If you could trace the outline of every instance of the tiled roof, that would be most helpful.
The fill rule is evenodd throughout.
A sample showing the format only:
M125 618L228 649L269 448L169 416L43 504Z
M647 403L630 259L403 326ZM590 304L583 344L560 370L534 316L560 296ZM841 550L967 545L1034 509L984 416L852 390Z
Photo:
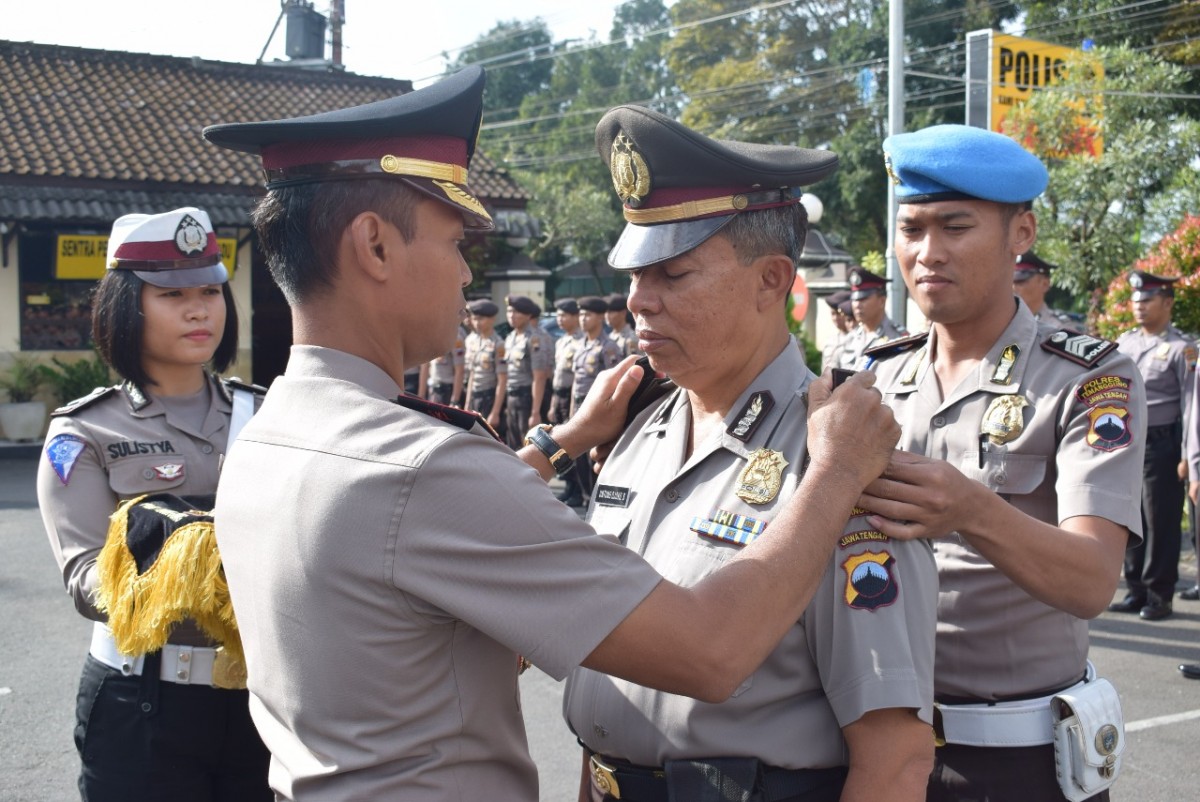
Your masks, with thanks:
M67 205L99 203L108 221L111 210L102 204L122 204L121 191L166 193L224 193L227 202L242 194L245 209L262 189L257 158L219 148L201 138L203 127L220 122L291 117L376 101L412 90L408 81L269 65L251 65L0 40L0 184L38 186L41 199ZM523 206L529 195L481 152L472 161L472 185L488 205ZM0 217L21 219L8 211L37 207L39 201L10 190L0 194ZM91 196L62 192L64 188L89 189ZM57 220L51 207L40 208Z

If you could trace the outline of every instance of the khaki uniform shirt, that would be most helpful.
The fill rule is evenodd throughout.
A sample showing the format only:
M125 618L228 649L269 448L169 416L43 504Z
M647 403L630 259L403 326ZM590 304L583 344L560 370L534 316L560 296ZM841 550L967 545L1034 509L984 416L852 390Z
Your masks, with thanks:
M392 402L400 390L389 376L370 362L332 349L294 345L286 372L274 382L258 415L247 424L225 465L215 513L217 534L246 652L253 719L272 755L271 784L278 794L294 800L537 801L537 775L528 752L520 708L516 653L558 678L586 657L662 579L633 553L599 536L555 497L540 476L476 424L471 432Z
M499 375L507 374L507 363L505 359L505 343L495 332L486 338L473 331L466 339L465 348L465 372L468 378L468 386L475 392L484 392L496 389Z
M822 350L821 372L834 367L840 367L841 363L841 356L849 336L848 332L835 331L835 333L825 345Z
M599 373L618 364L623 357L620 346L608 336L601 334L598 338L589 340L585 337L578 346L574 358L574 377L572 394L574 399L582 399L586 396Z
M1080 330L1080 324L1065 313L1044 304L1035 315L1039 322L1048 324L1053 326L1070 328L1076 330Z
M568 681L563 709L573 731L595 752L651 767L676 758L754 756L770 765L793 769L844 766L848 757L840 728L879 708L915 708L924 721L931 721L936 572L928 541L893 542L872 531L862 515L851 519L809 607L764 663L721 705L653 690L585 669L576 669ZM754 537L790 536L770 524L797 487L806 455L806 405L802 396L812 378L794 341L749 385L727 418L728 427L683 460L691 422L690 405L682 389L642 414L618 442L598 479L588 516L598 532L617 536L673 582L691 587L720 567ZM785 461L777 494L764 503L750 503L737 495L751 453L761 448L782 452ZM744 424L753 401L769 394L754 423Z
M433 360L430 364L429 382L433 384L454 384L455 366L465 365L465 343L468 332L460 325L454 347L445 354Z
M1040 347L1057 336L1058 327L1040 325L1020 300L1014 318L975 371L943 398L928 358L937 344L936 328L923 348L876 362L877 384L903 430L899 448L946 461L1034 518L1057 526L1072 516L1098 516L1114 522L1141 537L1140 493L1145 436L1144 388L1136 368L1129 359L1113 350L1090 368ZM993 700L1057 690L1083 678L1088 648L1088 622L1037 601L1004 575L963 538L956 534L933 541L940 582L935 682L938 696ZM1085 354L1103 341L1079 333L1062 342L1077 353ZM1008 430L1001 445L988 441L981 454L981 431L987 423L992 431ZM1064 581L1069 581L1070 565L1062 565ZM1005 404L1017 414L1003 416Z
M839 359L839 367L852 370L862 370L868 367L864 354L866 350L896 339L905 337L909 333L885 316L879 327L869 332L862 324L858 325L846 336Z
M1170 325L1158 335L1148 335L1139 329L1123 333L1117 340L1119 350L1135 362L1144 380L1148 415L1147 426L1160 426L1187 420L1192 398L1192 392L1197 356L1195 344L1175 327Z
M220 462L227 446L232 404L228 388L218 380L209 381L209 406L202 425L176 419L159 400L126 383L117 388L107 388L59 410L51 420L37 476L38 499L43 521L65 584L78 612L90 620L105 621L107 617L93 606L97 579L95 561L107 538L109 518L120 502L143 494L166 492L181 496L202 496L216 493ZM194 622L184 621L173 630L168 642L196 646L213 645Z
M577 351L584 341L584 336L581 330L573 334L565 334L559 337L555 345L555 357L552 387L556 390L570 390L574 380L574 358Z
M621 330L613 330L608 333L608 337L618 344L621 350L621 354L622 358L631 354L639 354L637 347L637 338L634 330L630 325L625 325Z
M551 371L554 366L555 350L550 336L535 323L531 323L523 330L514 330L509 333L505 341L509 391L519 388L532 386L534 371Z

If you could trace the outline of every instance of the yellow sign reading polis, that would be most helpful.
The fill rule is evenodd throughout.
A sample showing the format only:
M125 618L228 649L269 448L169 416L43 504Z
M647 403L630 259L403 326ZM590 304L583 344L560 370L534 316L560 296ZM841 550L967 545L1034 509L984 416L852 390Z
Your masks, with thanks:
M58 280L98 280L104 276L108 235L87 235L61 234L57 238L55 276ZM237 242L235 238L217 238L221 259L232 279L235 270Z
M1068 60L1080 51L1072 48L1020 37L984 30L968 34L968 74L971 86L968 95L968 123L1003 133L1003 122L1015 106L1029 99L1034 92L1054 86L1063 78ZM1086 152L1098 157L1103 151L1103 142L1097 119L1084 112L1083 103L1067 101L1078 110L1078 132L1069 143L1063 143L1063 152ZM1098 78L1103 79L1103 65L1097 60L1092 66Z

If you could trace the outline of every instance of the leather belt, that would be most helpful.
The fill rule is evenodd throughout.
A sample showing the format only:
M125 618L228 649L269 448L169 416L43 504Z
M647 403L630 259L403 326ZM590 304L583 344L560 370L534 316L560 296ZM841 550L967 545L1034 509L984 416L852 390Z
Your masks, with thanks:
M1054 725L1050 705L1054 696L1066 690L1080 687L1096 678L1094 666L1088 660L1085 678L1072 686L1035 699L1006 702L949 705L934 703L934 729L937 746L948 744L982 747L1026 747L1052 744L1054 740Z
M569 399L571 396L571 390L568 386L568 388L553 388L553 395L558 398Z
M588 750L590 779L594 786L603 794L623 802L666 802L670 799L666 772L662 769L637 766L602 756ZM824 786L835 779L845 779L847 767L792 770L763 766L761 778L762 799L767 802L795 797Z
M510 385L507 394L511 397L515 397L519 398L530 397L532 393L532 386L518 386L514 387Z
M211 647L197 647L172 644L165 644L161 650L160 679L177 684L198 685L229 689L245 687L244 672L238 677L238 669L230 666L231 661L222 649ZM94 625L89 653L97 661L128 676L141 676L146 655L129 656L121 653L107 627L97 621Z

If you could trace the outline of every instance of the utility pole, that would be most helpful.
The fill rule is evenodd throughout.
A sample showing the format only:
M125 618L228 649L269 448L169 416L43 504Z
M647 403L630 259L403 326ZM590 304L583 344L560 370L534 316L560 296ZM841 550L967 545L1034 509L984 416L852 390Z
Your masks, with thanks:
M905 72L904 0L889 0L889 75L888 89L889 135L903 133L905 112L904 76ZM888 238L886 250L887 275L891 280L889 296L889 318L907 327L907 290L898 266L895 250L897 204L895 194L895 187L889 177L888 183Z

